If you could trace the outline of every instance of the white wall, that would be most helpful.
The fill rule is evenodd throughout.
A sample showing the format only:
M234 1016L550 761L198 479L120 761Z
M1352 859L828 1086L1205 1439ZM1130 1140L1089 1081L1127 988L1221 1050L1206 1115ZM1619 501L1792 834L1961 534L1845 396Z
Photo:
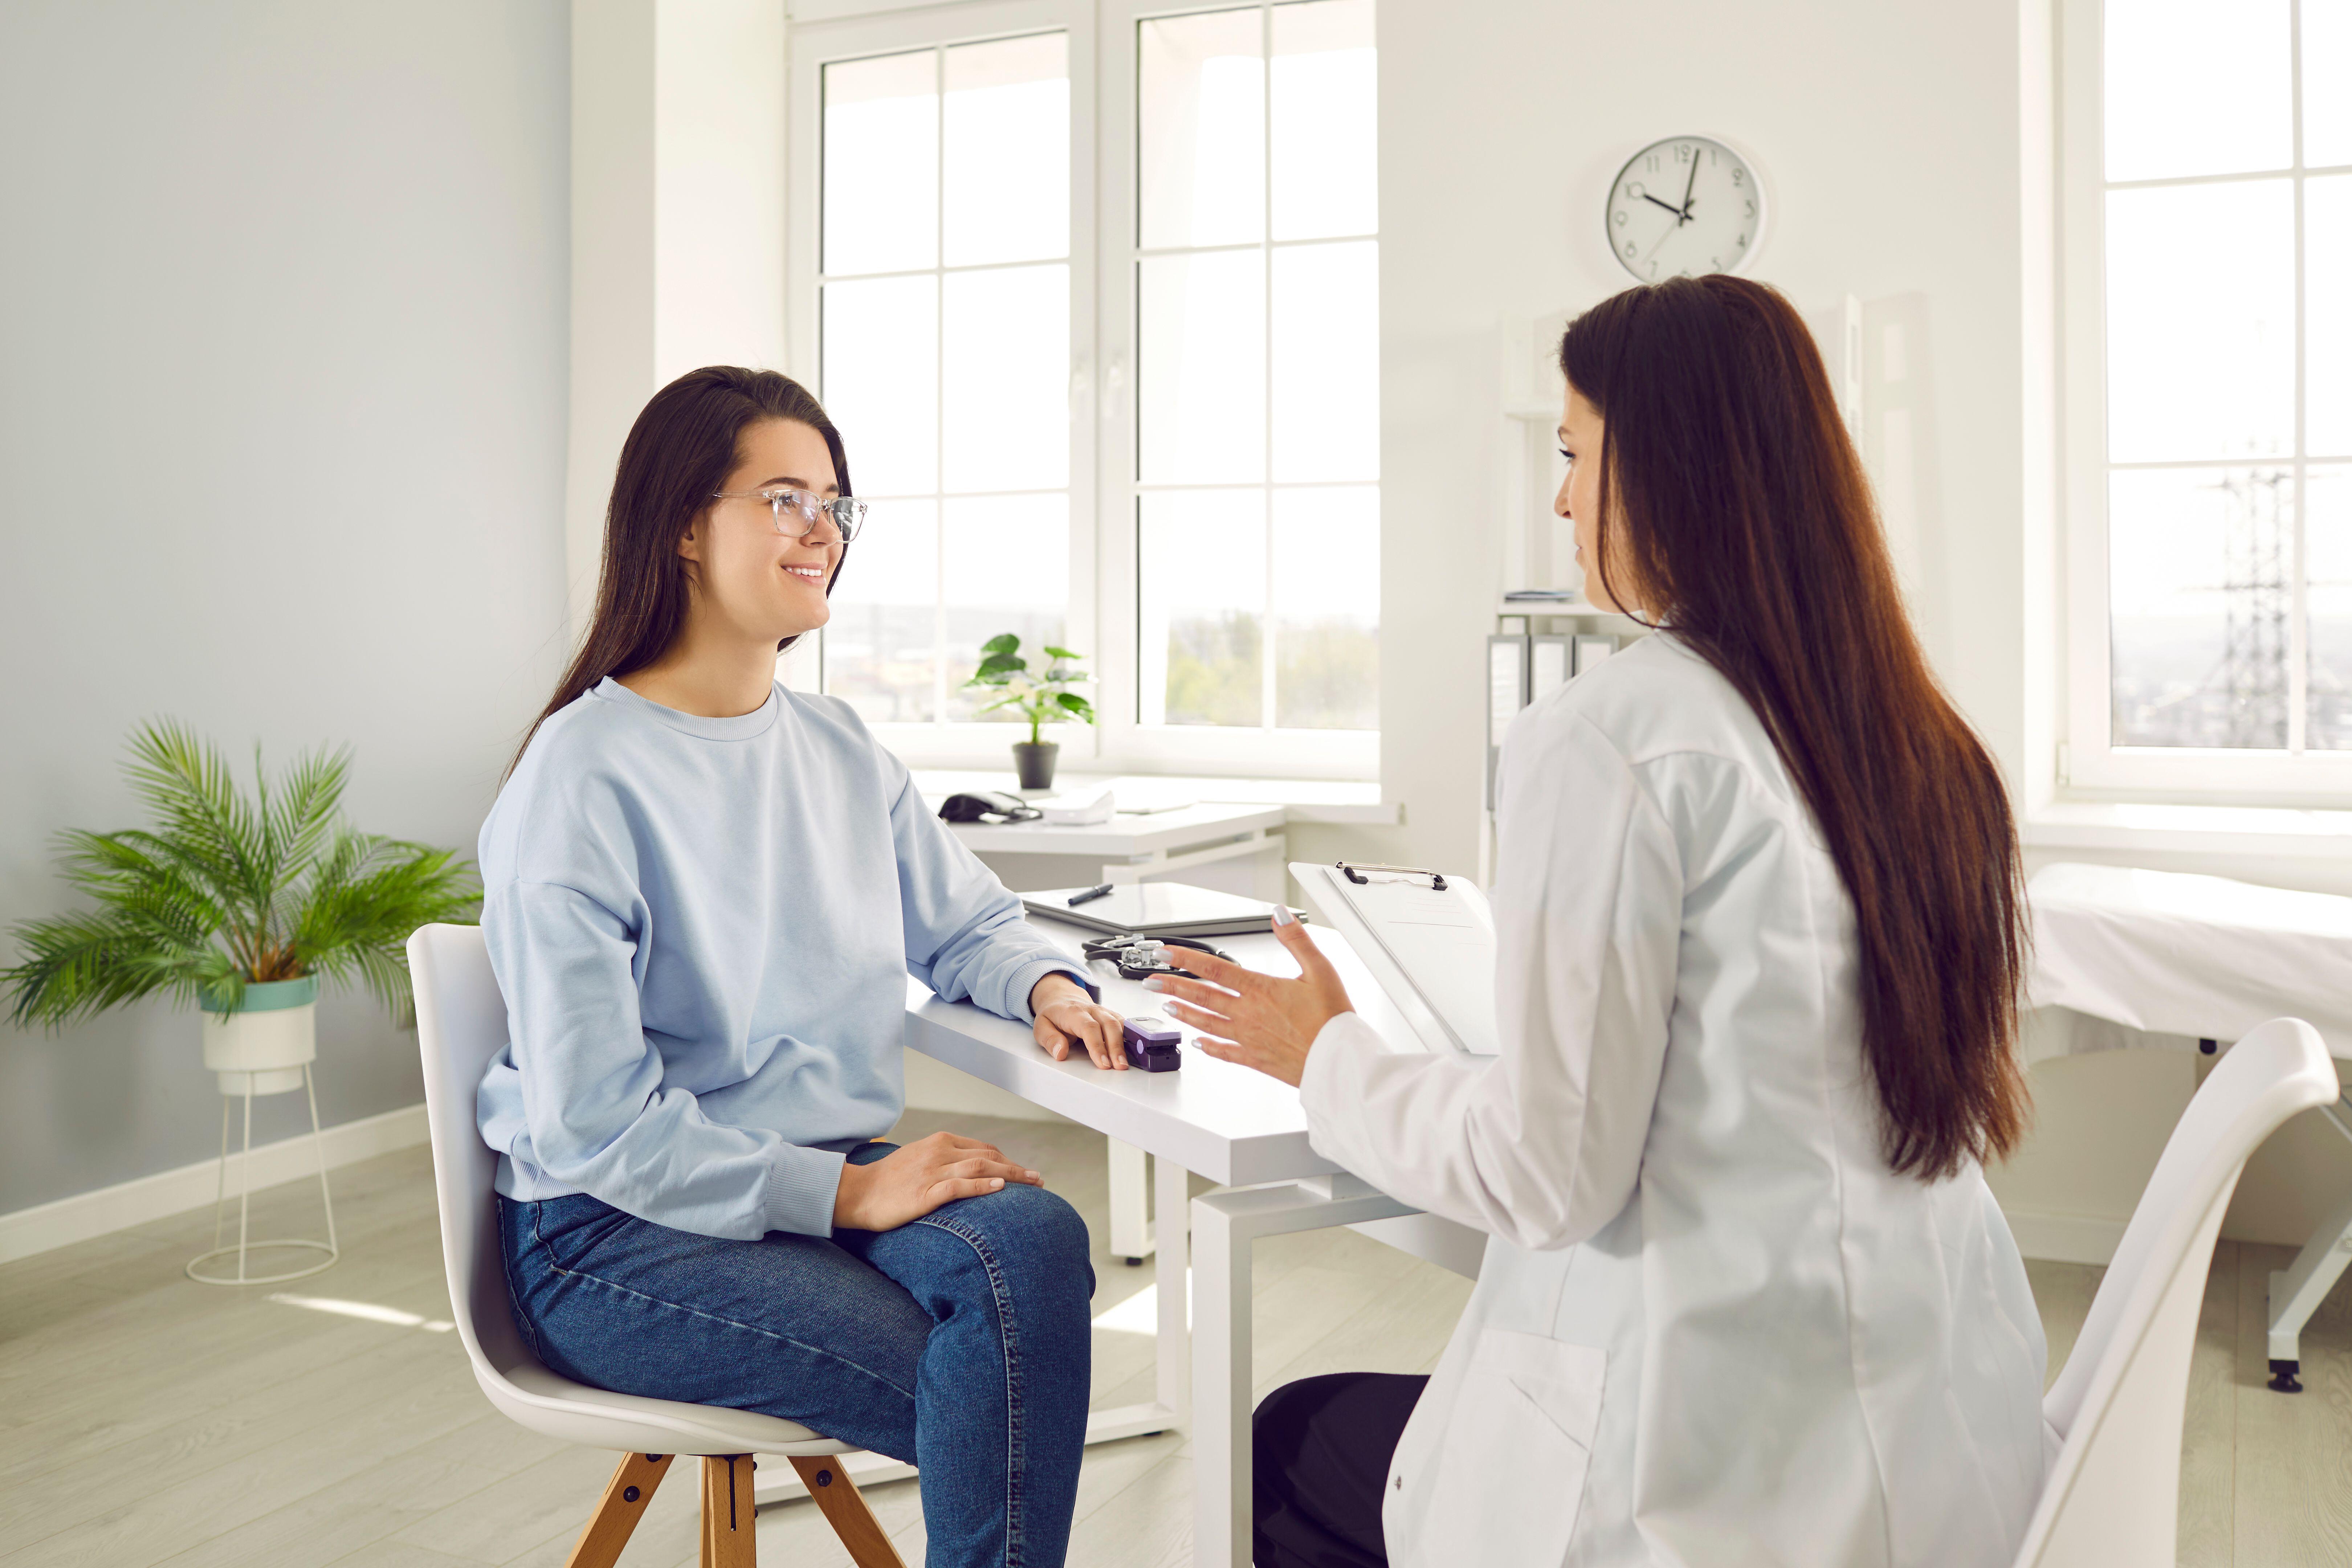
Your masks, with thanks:
M503 763L553 683L562 649L569 26L561 0L404 0L397 5L319 5L305 0L10 0L0 21L0 923L68 908L47 841L61 827L124 828L139 820L117 771L121 739L142 716L176 715L247 760L257 737L276 764L318 741L351 741L358 756L347 806L362 829L471 850ZM0 1028L0 1212L207 1157L217 1149L219 1097L198 1062L195 1018L156 1006L124 1009L51 1039ZM421 1099L415 1039L355 994L322 1003L319 1084L326 1121L352 1120ZM291 1132L295 1095L257 1107L257 1139Z
M1716 134L1746 150L1768 183L1773 222L1750 275L1779 287L1816 323L1853 295L1864 303L1865 393L1862 444L1917 622L1937 672L2000 758L2021 810L2046 802L2053 728L2051 364L2033 349L2052 340L2050 24L2046 0L1958 6L1927 0L1822 0L1765 6L1718 0L1564 5L1550 0L1381 0L1383 401L1383 785L1406 815L1396 831L1318 829L1297 836L1305 858L1380 852L1412 864L1476 864L1483 736L1481 651L1498 578L1496 510L1506 462L1502 355L1538 314L1584 308L1629 284L1600 241L1602 193L1625 158L1648 141L1680 133ZM2031 1141L1997 1183L2033 1246L2112 1245L2187 1094L2197 1060L2158 1050L2043 1062L2032 1074L2041 1113ZM2273 1139L2245 1181L2225 1234L2262 1241L2300 1237L2352 1179L2352 1156L2312 1113ZM2172 841L2029 852L2029 867L2053 858L2099 859L2352 893L2352 861L2230 852L2174 833Z
M575 626L584 627L593 601L607 500L621 444L644 403L662 384L698 366L718 363L776 369L784 361L784 8L779 0L572 0L571 412L566 514L569 601Z
M1866 440L1936 667L2015 776L2024 726L2021 426L2019 15L2015 8L1906 0L1814 0L1803 5L1690 0L1570 5L1554 0L1380 0L1383 450L1383 782L1405 825L1361 841L1419 864L1475 865L1483 746L1481 649L1499 578L1495 549L1506 446L1502 364L1507 344L1538 314L1587 307L1631 284L1601 238L1604 191L1625 158L1654 139L1682 133L1715 134L1747 151L1768 183L1773 222L1752 270L1816 319L1852 294L1868 303L1877 376L1886 382L1885 329L1898 330L1903 407L1903 451L1890 474L1882 418Z

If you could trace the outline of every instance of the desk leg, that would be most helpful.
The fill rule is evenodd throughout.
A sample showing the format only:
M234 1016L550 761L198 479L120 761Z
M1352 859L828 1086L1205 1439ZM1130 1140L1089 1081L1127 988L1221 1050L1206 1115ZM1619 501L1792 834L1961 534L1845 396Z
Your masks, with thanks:
M1108 1141L1109 1251L1132 1267L1154 1251L1154 1240L1146 1204L1147 1173L1145 1150L1112 1138Z
M1245 1568L1251 1560L1253 1372L1252 1367L1252 1245L1259 1237L1357 1223L1417 1212L1349 1176L1213 1192L1192 1202L1193 1280L1192 1445L1196 1495L1194 1568Z
M2352 1260L2352 1197L2348 1197L2317 1228L2287 1270L2269 1274L2267 1299L2267 1352L2272 1376L2267 1386L2281 1392L2300 1392L2299 1333ZM2352 1127L2342 1118L2337 1106L2328 1106L2323 1113L2347 1139L2352 1139Z
M1188 1172L1174 1160L1156 1156L1158 1270L1156 1283L1156 1400L1172 1415L1172 1425L1181 1427L1189 1421L1192 1400L1192 1351L1191 1308L1188 1287L1192 1251L1186 1228L1190 1207Z

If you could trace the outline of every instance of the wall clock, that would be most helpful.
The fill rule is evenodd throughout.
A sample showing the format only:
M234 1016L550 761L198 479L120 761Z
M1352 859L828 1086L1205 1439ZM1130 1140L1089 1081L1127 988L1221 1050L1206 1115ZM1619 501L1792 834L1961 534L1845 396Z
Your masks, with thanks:
M1757 249L1765 218L1765 195L1755 172L1743 157L1718 141L1700 136L1680 136L1658 141L1634 154L1621 170L1609 193L1605 221L1612 253L1632 276L1643 282L1719 272L1738 273Z

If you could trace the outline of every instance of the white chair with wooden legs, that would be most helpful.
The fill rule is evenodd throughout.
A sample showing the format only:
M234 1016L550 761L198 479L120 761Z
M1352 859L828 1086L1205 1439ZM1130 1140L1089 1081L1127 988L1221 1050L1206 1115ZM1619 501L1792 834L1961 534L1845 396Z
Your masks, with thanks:
M476 1090L491 1058L507 1043L507 1014L478 927L431 924L417 930L408 942L441 1226L454 1320L478 1383L496 1407L528 1428L571 1443L623 1451L621 1461L568 1562L568 1568L611 1568L676 1455L701 1456L701 1563L708 1568L751 1568L755 1562L751 1455L778 1454L789 1459L859 1568L905 1568L901 1559L835 1456L856 1450L799 1424L741 1410L611 1393L574 1383L550 1371L530 1350L513 1324L499 1252L493 1181L497 1157L478 1135Z
M2272 1132L2304 1109L2332 1103L2339 1092L2335 1071L2318 1032L2302 1020L2280 1018L2249 1032L2213 1069L2179 1122L2124 1234L2070 1355L2042 1406L2058 1453L2016 1563L2023 1568L2170 1568L2176 1559L2178 1497L2188 1375L2203 1295L2218 1231L2245 1163Z

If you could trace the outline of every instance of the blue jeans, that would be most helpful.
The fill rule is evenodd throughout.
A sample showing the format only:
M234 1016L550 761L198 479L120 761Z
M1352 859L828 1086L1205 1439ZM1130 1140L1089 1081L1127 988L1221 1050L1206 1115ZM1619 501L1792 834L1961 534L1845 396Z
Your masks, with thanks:
M542 1361L563 1376L618 1393L742 1408L785 1418L918 1466L931 1568L1055 1568L1066 1557L1089 1400L1091 1265L1086 1224L1063 1198L1039 1188L1010 1184L999 1192L953 1202L889 1232L836 1230L831 1239L773 1231L756 1242L708 1237L642 1221L584 1194L526 1204L499 1199L503 1257L516 1323ZM870 1164L896 1147L879 1142L858 1146L849 1159Z

